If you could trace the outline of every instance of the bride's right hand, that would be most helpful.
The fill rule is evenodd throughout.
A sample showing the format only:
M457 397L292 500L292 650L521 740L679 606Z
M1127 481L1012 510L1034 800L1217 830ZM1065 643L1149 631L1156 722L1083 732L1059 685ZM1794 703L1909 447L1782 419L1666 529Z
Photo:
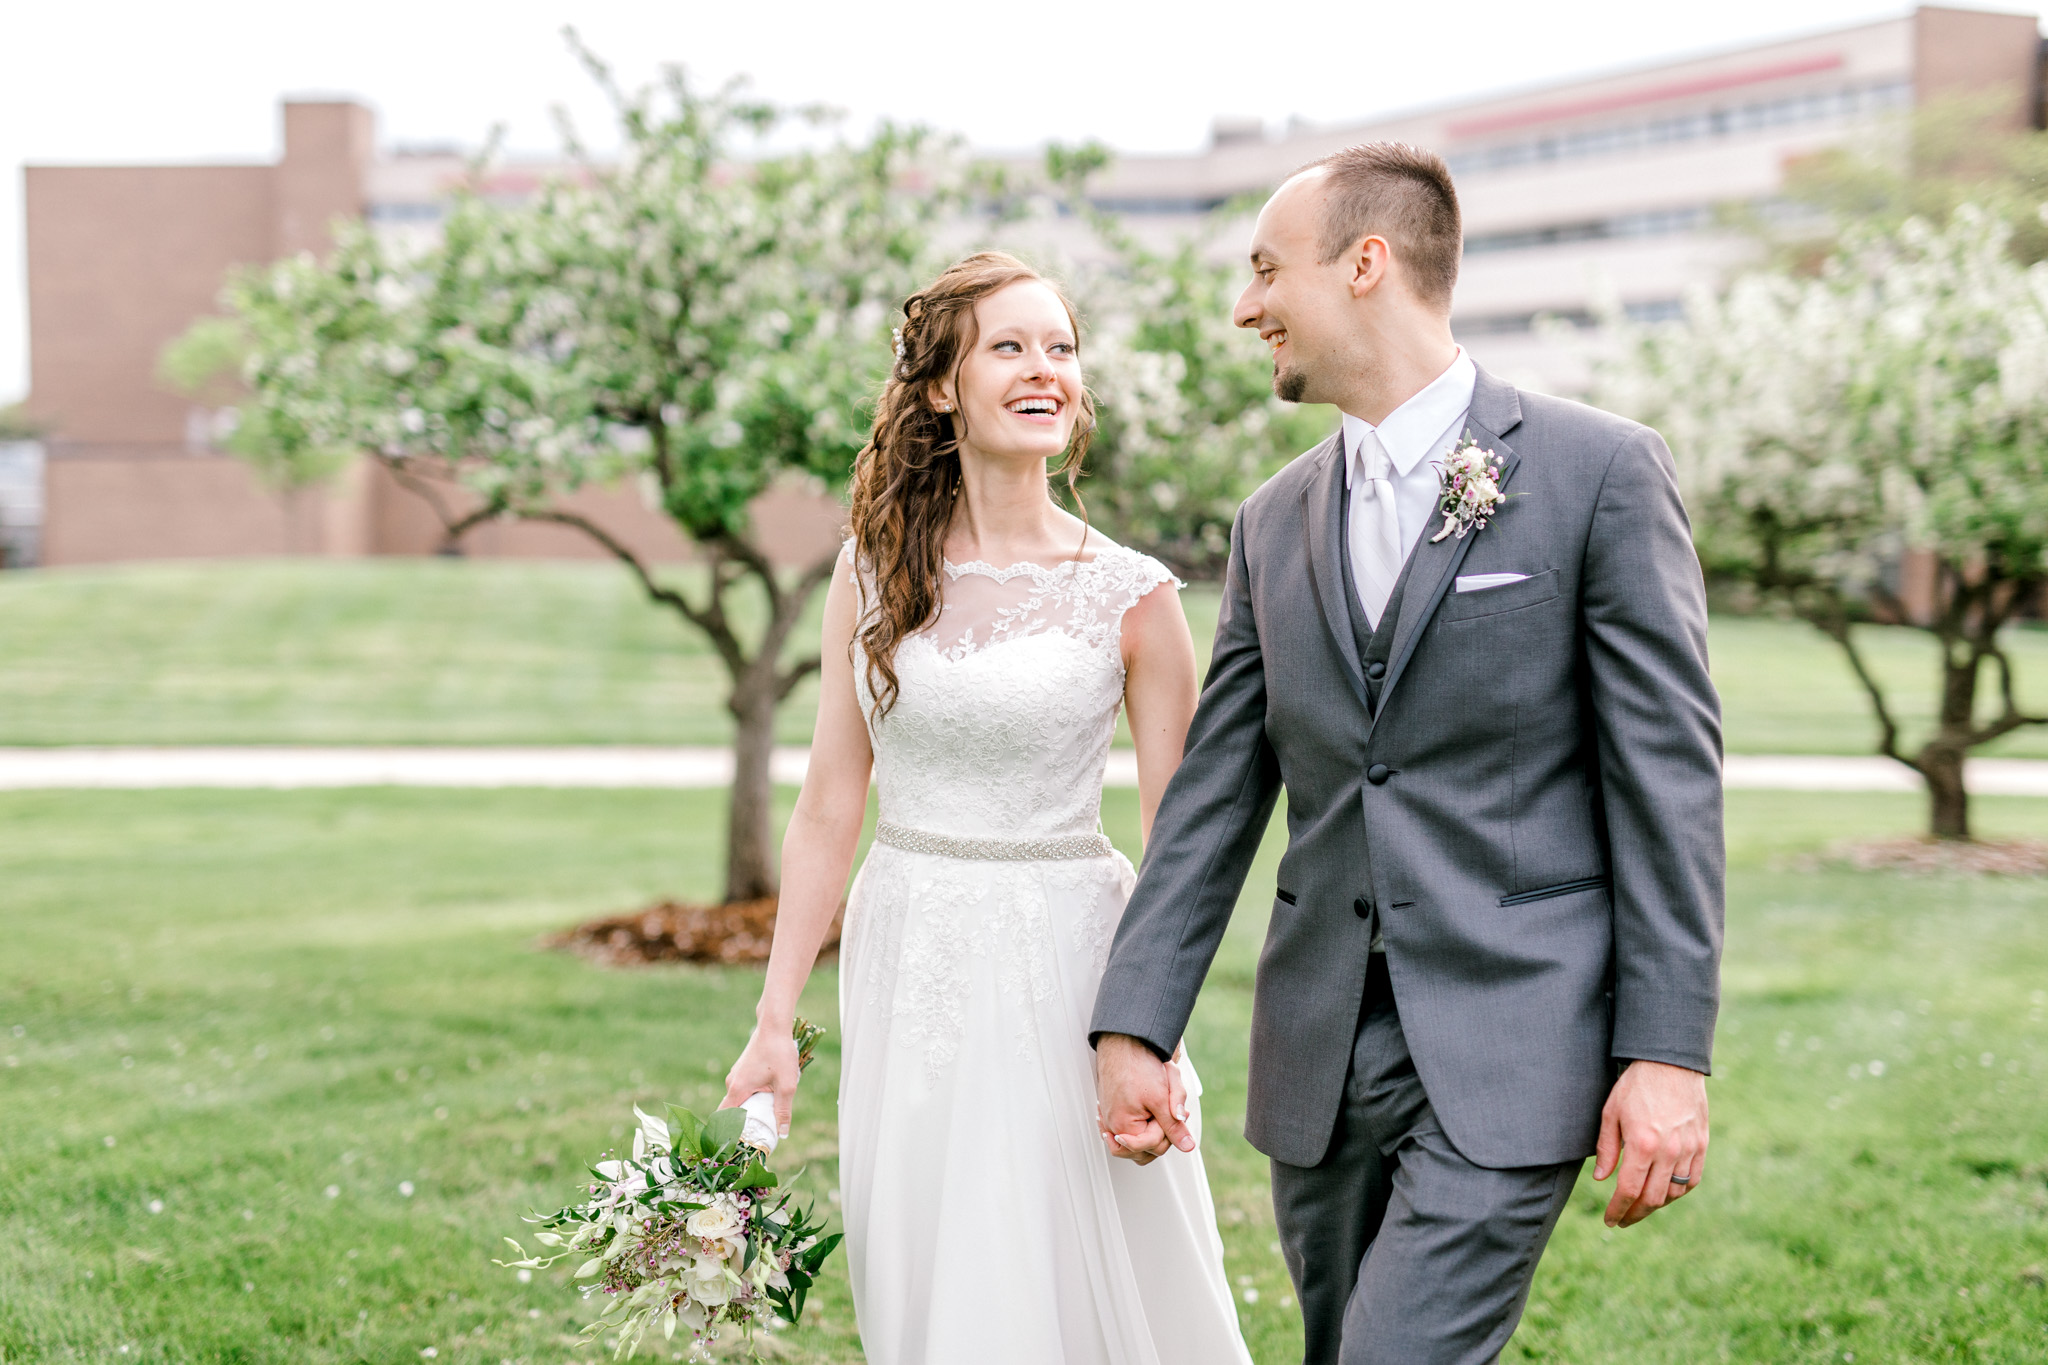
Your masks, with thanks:
M773 1094L777 1140L788 1138L794 1098L800 1075L797 1047L789 1027L766 1030L757 1025L745 1049L728 1073L726 1094L719 1108L737 1107L755 1093L766 1091Z

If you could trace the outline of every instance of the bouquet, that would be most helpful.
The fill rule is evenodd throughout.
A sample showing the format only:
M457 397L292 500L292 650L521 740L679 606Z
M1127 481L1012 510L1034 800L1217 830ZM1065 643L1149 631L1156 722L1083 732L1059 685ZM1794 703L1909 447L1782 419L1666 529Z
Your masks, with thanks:
M667 1120L633 1109L639 1121L630 1157L599 1161L586 1200L533 1220L542 1251L529 1255L517 1240L506 1238L521 1259L496 1264L522 1270L544 1269L570 1256L584 1257L575 1273L587 1299L601 1294L609 1300L583 1335L618 1334L614 1356L634 1354L650 1329L658 1326L667 1340L683 1327L692 1333L693 1354L699 1355L731 1325L752 1349L757 1329L798 1321L808 1290L842 1235L821 1236L825 1224L777 1188L778 1178L763 1164L775 1145L771 1097L764 1094L703 1120L687 1110L669 1105ZM795 1028L800 1067L807 1065L822 1031L799 1018Z

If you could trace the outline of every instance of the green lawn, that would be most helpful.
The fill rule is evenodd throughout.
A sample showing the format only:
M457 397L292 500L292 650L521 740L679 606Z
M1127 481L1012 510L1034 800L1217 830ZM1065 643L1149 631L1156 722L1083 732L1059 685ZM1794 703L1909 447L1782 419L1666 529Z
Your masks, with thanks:
M720 802L711 793L356 791L284 793L176 792L0 794L0 1252L0 1361L335 1362L557 1362L597 1358L567 1337L579 1306L558 1273L521 1283L488 1263L524 1209L564 1199L580 1162L623 1133L632 1101L708 1105L746 1029L757 972L684 968L617 974L534 948L541 930L664 893L710 893ZM1802 867L1831 839L1917 827L1912 797L1740 793L1731 798L1731 924L1713 1152L1702 1192L1634 1231L1607 1233L1596 1186L1574 1197L1509 1358L1573 1362L2037 1361L2048 1357L2048 933L2048 886L2010 881L1919 881ZM1242 1312L1260 1362L1297 1359L1298 1340L1257 1156L1239 1140L1248 995L1274 850L1270 843L1189 1035L1210 1087L1208 1154L1234 1281L1258 1295ZM834 1049L829 1039L800 1101L790 1154L817 1195L832 1189ZM842 1272L820 1294L818 1320L786 1343L797 1361L858 1359ZM2043 829L2048 802L1982 799L1978 816L1990 833ZM1110 793L1110 832L1129 848L1136 823L1132 792ZM814 1017L832 1019L834 980L822 972L806 1002Z
M426 559L145 565L0 575L0 744L141 743L719 743L729 735L723 672L704 644L672 615L645 602L623 572L610 565ZM1713 654L1733 752L1868 753L1875 733L1864 699L1834 646L1801 624L1728 617L1714 625ZM1901 715L1922 727L1931 713L1936 681L1933 646L1916 631L1864 631L1876 668L1895 691ZM2048 711L2048 629L2013 632L2023 700ZM814 697L805 687L782 709L778 733L787 743L807 740ZM1214 628L1215 592L1199 585L1186 594L1189 614L1203 654ZM2048 758L2048 726L2011 736L1986 752Z
M703 639L669 610L649 604L622 570L609 564L405 559L184 563L0 574L0 744L372 743L724 743L730 734L723 669ZM783 709L782 739L807 742L815 696L806 686Z

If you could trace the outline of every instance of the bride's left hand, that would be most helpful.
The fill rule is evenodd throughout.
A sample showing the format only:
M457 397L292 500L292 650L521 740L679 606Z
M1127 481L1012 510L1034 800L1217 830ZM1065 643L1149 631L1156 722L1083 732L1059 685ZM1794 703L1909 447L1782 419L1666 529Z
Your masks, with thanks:
M1132 1161L1139 1166L1147 1165L1178 1145L1175 1134L1169 1133L1153 1114L1147 1114L1138 1125L1119 1129L1104 1121L1102 1105L1098 1102L1098 1125L1111 1156ZM1177 1121L1178 1135L1188 1139L1184 1150L1194 1150L1192 1135L1185 1127L1189 1114L1184 1074L1177 1063L1184 1058L1184 1046L1177 1046L1171 1062L1163 1064L1153 1062L1165 1075L1167 1112Z

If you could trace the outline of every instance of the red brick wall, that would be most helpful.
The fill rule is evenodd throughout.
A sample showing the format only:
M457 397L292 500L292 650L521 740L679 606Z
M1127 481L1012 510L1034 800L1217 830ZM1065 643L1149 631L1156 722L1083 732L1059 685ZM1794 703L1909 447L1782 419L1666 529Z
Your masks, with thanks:
M1994 125L2015 131L2036 125L2039 115L2040 34L2037 18L2026 14L2000 14L1929 6L1914 11L1914 54L1916 98L1921 102L1955 96L2009 96L2005 111L1993 117Z
M26 172L26 234L30 336L30 415L49 429L54 457L77 444L161 444L183 447L189 403L161 386L156 373L162 347L213 308L227 272L234 266L268 260L272 252L272 170L267 167L29 168Z

